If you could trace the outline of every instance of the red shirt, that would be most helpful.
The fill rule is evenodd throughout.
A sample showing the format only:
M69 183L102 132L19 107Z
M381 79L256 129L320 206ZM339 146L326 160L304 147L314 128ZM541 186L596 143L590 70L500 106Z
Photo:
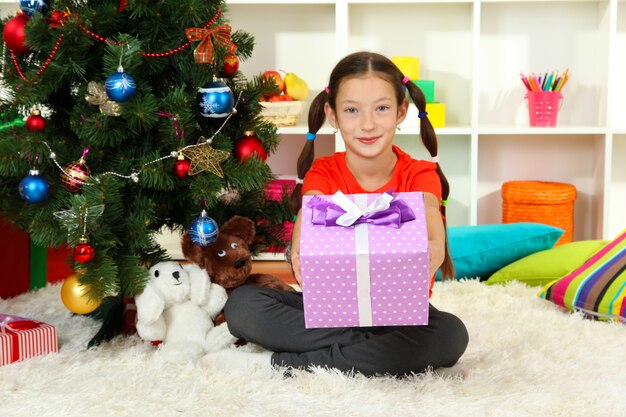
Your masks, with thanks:
M303 194L311 190L316 190L326 195L331 195L340 190L345 194L380 193L388 191L397 192L429 192L434 194L440 201L442 197L441 182L437 173L435 163L421 160L416 160L394 144L393 151L397 156L397 161L391 178L388 183L376 190L367 191L362 188L348 169L345 158L345 152L337 152L330 156L317 158L305 176L302 190ZM430 296L435 280L435 275L432 276L430 286Z
M345 194L380 193L388 191L397 192L430 192L441 200L442 195L440 179L436 171L436 163L414 159L394 144L393 151L397 156L397 161L391 178L388 183L376 190L367 191L362 188L347 167L345 152L337 152L330 156L316 159L304 179L302 193L312 190L319 190L322 194L331 195L340 190Z

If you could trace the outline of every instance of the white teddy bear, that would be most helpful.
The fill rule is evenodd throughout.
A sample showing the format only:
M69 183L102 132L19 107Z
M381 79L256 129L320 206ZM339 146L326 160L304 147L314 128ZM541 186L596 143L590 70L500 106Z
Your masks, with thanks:
M149 271L150 277L143 291L135 297L137 312L137 321L136 326L138 334L142 339L150 341L162 341L160 350L168 361L177 362L196 360L204 353L221 349L233 343L236 339L229 332L225 323L215 328L212 320L223 308L227 299L227 294L224 288L211 282L207 272L195 264L181 264L171 261L157 263Z

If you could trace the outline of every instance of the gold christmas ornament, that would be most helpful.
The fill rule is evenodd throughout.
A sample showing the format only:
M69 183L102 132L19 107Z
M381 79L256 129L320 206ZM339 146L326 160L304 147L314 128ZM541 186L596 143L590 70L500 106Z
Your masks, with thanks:
M110 100L103 84L92 81L88 83L88 93L85 97L85 100L90 104L99 106L101 113L110 116L120 116L122 107L120 103Z
M66 189L72 192L77 192L81 190L83 185L87 182L91 175L91 173L85 162L84 158L83 157L77 162L68 164L61 174L61 180Z
M201 137L199 141L199 145L182 150L181 153L190 160L191 164L189 168L189 175L195 175L205 171L208 171L221 178L225 177L219 163L226 160L230 154L229 152L215 149L211 147L204 137Z
M87 295L89 291L89 286L80 284L78 279L78 275L73 274L66 278L61 287L61 299L66 308L72 312L78 314L88 314L92 312L100 306L102 300L96 300L92 299Z

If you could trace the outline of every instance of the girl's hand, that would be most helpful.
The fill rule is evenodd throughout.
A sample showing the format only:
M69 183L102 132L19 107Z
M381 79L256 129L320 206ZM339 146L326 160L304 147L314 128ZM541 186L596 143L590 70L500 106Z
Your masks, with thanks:
M293 272L295 278L299 285L302 285L302 281L300 265L300 236L302 217L302 212L303 211L299 210L295 220L292 237L291 246L291 251L290 258ZM321 195L322 193L316 190L310 190L303 195Z
M291 259L291 264L295 279L300 287L302 283L300 268L299 247L296 251L292 246Z
M293 273L298 285L302 286L302 281L300 265L300 239L301 215L301 209L297 215L294 225L291 244L291 251L289 257Z
M442 217L441 215L439 199L434 195L430 193L424 193L424 198L426 210L426 218L429 241L430 271L431 276L436 273L436 272L443 263L445 256L445 230Z
M430 278L434 275L442 264L444 260L445 255L444 246L443 242L436 240L429 240L429 266Z

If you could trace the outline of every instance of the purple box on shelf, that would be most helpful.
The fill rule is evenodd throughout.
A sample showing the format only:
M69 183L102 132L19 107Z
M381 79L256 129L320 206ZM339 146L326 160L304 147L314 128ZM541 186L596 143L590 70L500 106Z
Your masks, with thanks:
M337 327L359 327L405 325L428 325L429 292L430 288L428 242L423 194L419 192L387 194L364 194L344 195L339 192L332 196L307 196L303 197L300 254L305 321L306 328Z

